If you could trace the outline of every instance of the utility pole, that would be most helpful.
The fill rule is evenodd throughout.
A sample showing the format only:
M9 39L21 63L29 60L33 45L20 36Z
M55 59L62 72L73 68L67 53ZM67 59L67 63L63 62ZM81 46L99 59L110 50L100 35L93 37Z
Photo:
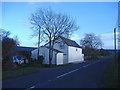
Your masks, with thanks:
M117 63L116 54L116 28L114 28L114 46L115 54L114 52L115 56L114 54L115 60L116 64Z
M38 53L37 58L39 61L39 54L40 50L39 52L40 44L40 29L39 27L39 31L38 40Z
M118 54L117 54L119 58L120 52L120 0L118 3ZM118 64L120 64L120 61L118 59Z

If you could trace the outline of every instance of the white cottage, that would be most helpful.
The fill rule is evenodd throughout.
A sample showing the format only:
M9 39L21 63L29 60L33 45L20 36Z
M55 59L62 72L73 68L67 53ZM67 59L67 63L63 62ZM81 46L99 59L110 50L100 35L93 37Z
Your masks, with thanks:
M64 64L69 63L73 63L80 62L84 61L84 54L82 54L82 49L75 41L68 39L64 37L59 37L56 41L55 46L54 44L54 48L63 52L63 60Z
M59 51L60 50L53 49L53 55L51 63L52 64L60 65L63 64L63 52ZM39 48L39 56L43 56L44 57L43 64L49 64L49 48L46 46L42 46ZM30 56L34 59L37 59L38 57L37 58L38 50L38 49L36 49L32 51L32 56Z
M62 64L73 63L80 62L84 61L84 54L82 54L82 48L74 41L61 36L56 40L56 41L54 45L53 54L52 62L50 63L58 65ZM46 45L40 48L40 55L41 55L45 58L43 62L45 64L49 64L49 51L48 44L46 44ZM39 50L35 49L37 50L32 51L32 58L36 58L37 60L37 51Z

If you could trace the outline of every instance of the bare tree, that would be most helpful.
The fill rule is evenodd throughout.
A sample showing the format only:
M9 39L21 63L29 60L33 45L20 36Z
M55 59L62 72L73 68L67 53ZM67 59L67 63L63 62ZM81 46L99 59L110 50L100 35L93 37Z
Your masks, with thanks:
M96 57L97 53L96 51L97 49L102 47L103 44L99 36L96 36L96 35L92 33L93 34L85 34L85 37L84 38L80 40L80 43L83 48L83 49L85 56L87 56L91 58L94 57Z
M7 31L1 28L0 29L0 40L2 40L4 38L8 37L10 35L10 31Z
M51 66L51 62L53 54L53 47L55 43L56 40L60 35L68 37L66 36L68 36L74 31L78 29L78 27L75 23L75 22L70 16L64 15L63 14L54 12L51 8L47 9L39 9L41 8L37 9L37 11L33 14L32 15L30 20L32 25L33 25L34 35L34 36L38 36L39 37L38 40L38 49L40 45L40 43L43 39L44 40L48 42L49 44L49 63ZM39 54L39 48L38 50L38 56Z
M95 48L96 49L102 46L102 42L99 36L96 36L96 35L92 33L93 34L86 34L84 38L80 41L80 43L83 47L87 46L91 48Z

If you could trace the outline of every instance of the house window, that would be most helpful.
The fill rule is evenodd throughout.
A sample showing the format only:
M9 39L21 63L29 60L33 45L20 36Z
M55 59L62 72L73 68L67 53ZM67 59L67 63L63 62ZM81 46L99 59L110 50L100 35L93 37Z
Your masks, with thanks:
M76 50L77 51L78 51L77 47Z

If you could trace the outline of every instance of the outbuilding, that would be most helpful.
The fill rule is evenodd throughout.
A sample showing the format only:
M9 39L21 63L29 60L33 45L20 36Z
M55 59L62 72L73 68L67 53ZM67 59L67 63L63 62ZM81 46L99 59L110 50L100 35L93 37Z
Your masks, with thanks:
M83 62L84 60L84 54L82 52L82 47L81 47L73 40L60 36L60 38L59 36L55 42L53 49L53 55L51 63L52 64L60 65L61 64L76 63ZM39 48L40 53L39 54L39 55L44 57L43 64L49 64L49 49L51 49L47 46L49 46L49 43L48 43L43 46ZM33 59L37 59L38 49L36 49L32 51L32 57Z
M51 64L58 65L64 64L63 63L63 52L55 49L53 49L53 55L52 59ZM43 56L44 57L43 64L49 64L49 47L45 46L43 46L39 48L39 56ZM38 49L36 49L32 51L32 57L33 59L37 59L37 57Z

